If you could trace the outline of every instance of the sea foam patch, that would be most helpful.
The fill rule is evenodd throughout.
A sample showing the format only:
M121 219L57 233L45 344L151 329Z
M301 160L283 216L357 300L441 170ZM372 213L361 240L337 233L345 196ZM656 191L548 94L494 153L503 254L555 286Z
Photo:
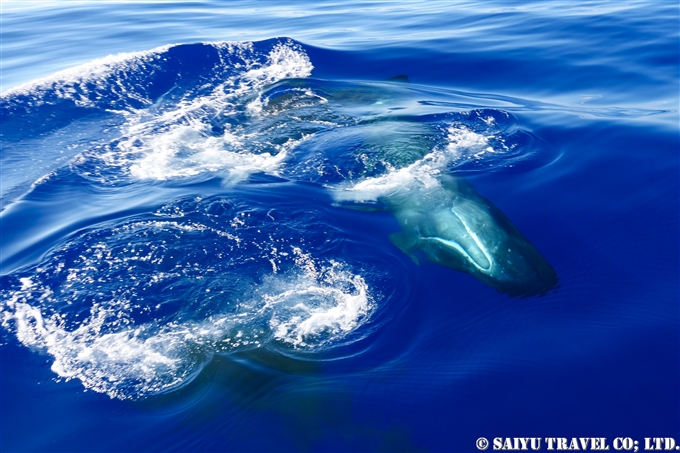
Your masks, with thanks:
M347 334L355 330L368 319L375 306L367 284L362 276L354 273L345 264L334 260L321 264L315 262L310 255L297 248L293 248L297 271L293 277L287 276L283 279L275 277L269 277L264 280L264 289L260 291L262 299L272 312L268 322L275 340L297 348L318 348L332 342L336 342Z
M256 172L276 174L288 153L306 134L277 133L278 124L262 122L257 105L260 94L265 88L283 79L308 77L314 68L301 45L289 39L276 39L259 42L227 42L169 45L147 51L106 57L15 88L1 94L0 107L10 130L33 131L32 135L49 136L73 124L86 125L89 135L108 138L93 140L70 163L71 170L89 179L105 184L124 182L189 178L204 174L221 176L227 184L239 182Z
M108 160L129 168L130 174L135 178L161 180L194 176L204 173L221 173L227 183L239 182L256 172L276 174L287 154L302 138L289 138L282 142L273 138L269 127L256 128L258 109L248 108L249 100L266 86L286 78L300 78L309 76L313 67L301 47L290 42L276 44L266 55L255 51L252 45L217 44L217 48L230 54L238 51L243 61L232 68L226 80L214 84L207 93L197 93L192 89L187 90L177 101L169 102L157 112L141 111L129 117L123 139L118 142ZM228 119L243 115L247 116L235 124Z
M334 199L339 202L374 203L383 198L406 196L415 191L435 193L442 188L441 178L450 175L464 175L484 171L494 171L545 162L555 157L545 152L548 148L529 132L518 127L515 117L506 112L487 109L423 116L417 121L406 121L399 117L356 127L366 130L361 146L349 147L359 168L339 182L329 185Z
M254 348L271 348L289 355L319 353L367 336L360 331L375 310L376 302L364 274L341 259L320 259L275 229L278 225L269 211L258 219L218 200L208 203L193 201L160 209L155 218L130 221L108 228L101 228L77 237L51 252L40 264L16 274L2 277L0 312L3 327L13 333L21 344L49 355L52 369L60 379L79 379L86 388L120 399L138 399L170 391L190 382L215 354L227 354Z
M354 181L347 181L338 185L333 188L333 196L337 201L374 202L384 197L392 197L406 194L413 191L433 190L442 186L437 176L447 173L450 167L462 161L477 157L481 158L483 154L496 152L489 141L495 136L482 134L471 130L465 126L450 125L447 129L445 145L423 150L424 156L403 167L395 167L389 162L383 163L386 170L382 175L360 178ZM389 142L390 137L383 137L384 142Z

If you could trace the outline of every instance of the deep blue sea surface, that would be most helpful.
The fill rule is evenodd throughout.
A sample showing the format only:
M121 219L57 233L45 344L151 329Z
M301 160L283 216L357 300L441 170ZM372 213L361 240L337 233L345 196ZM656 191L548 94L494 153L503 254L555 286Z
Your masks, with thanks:
M477 438L518 437L548 437L604 437L612 451L616 437L630 437L642 452L645 437L680 438L680 308L679 7L677 1L343 1L204 0L189 2L1 2L1 45L0 452L140 452L173 451L276 452L475 452Z

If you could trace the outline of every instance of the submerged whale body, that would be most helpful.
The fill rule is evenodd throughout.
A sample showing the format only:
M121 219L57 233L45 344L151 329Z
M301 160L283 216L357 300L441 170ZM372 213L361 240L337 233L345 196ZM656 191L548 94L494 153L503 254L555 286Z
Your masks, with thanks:
M391 209L402 228L400 232L392 234L390 238L395 245L418 262L417 253L421 252L431 262L471 274L487 285L511 296L529 296L543 294L557 285L557 275L549 263L498 208L475 192L474 188L461 178L445 177L440 190L408 197L400 197Z
M303 174L319 174L319 181L331 189L335 200L346 206L368 211L385 209L392 212L403 230L391 235L391 241L418 264L419 255L434 263L471 274L487 285L511 296L528 296L544 294L557 285L557 274L546 260L501 211L488 200L478 195L472 186L459 177L449 176L452 168L500 159L504 164L521 163L538 150L532 146L541 141L518 126L510 113L492 109L442 113L436 103L413 102L407 76L396 76L384 82L356 83L302 79L282 81L270 88L263 99L264 110L271 116L295 107L297 118L305 114L312 118L334 119L339 126L319 133L306 141L302 148L310 160L302 160L299 168Z

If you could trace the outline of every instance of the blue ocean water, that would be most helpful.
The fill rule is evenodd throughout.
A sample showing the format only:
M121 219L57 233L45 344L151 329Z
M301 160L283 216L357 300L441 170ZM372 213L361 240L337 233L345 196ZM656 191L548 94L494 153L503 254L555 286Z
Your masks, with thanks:
M403 451L472 452L479 437L606 437L611 447L615 437L674 437L680 444L680 175L678 105L680 94L680 14L677 2L404 2L241 2L2 2L0 321L0 451Z

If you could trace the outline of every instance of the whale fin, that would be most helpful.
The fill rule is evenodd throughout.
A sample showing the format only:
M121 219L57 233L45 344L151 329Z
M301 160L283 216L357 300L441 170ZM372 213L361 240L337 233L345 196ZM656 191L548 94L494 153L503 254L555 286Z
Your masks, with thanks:
M393 82L410 83L409 77L405 74L401 74L396 76L385 79L385 81Z
M405 253L415 264L419 265L419 261L417 257L410 251L415 248L418 242L418 238L416 236L407 234L402 231L395 233L389 235L391 242Z

